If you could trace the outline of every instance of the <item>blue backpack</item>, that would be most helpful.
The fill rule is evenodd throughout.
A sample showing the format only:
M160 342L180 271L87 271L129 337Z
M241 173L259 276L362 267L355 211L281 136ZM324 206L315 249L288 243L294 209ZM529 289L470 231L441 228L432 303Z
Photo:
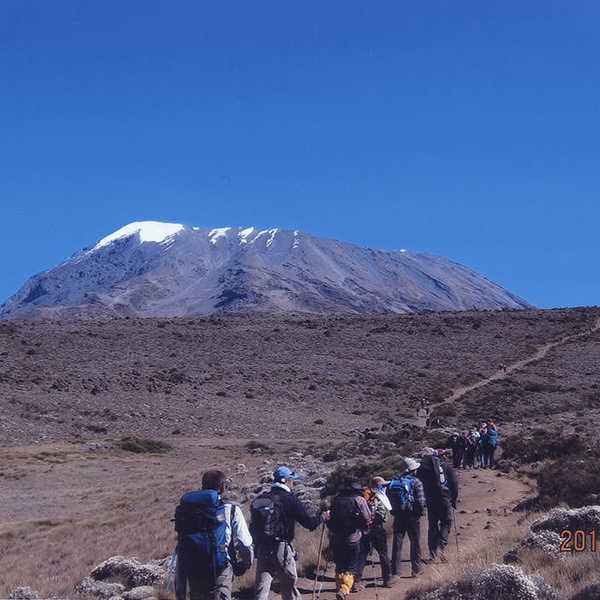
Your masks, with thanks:
M229 563L227 543L227 521L224 503L215 490L202 490L189 492L182 496L180 503L176 508L175 515L175 528L179 536L178 558L181 562L186 575L213 582Z
M391 481L387 489L387 494L392 506L392 514L396 514L400 512L412 510L414 501L414 498L412 486L412 479L409 477L401 477L392 481Z

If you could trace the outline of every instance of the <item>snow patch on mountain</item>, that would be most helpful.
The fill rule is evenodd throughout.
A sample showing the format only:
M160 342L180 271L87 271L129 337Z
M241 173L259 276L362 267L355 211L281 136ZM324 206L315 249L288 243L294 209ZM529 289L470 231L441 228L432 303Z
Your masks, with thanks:
M210 230L208 236L212 244L216 244L219 239L226 236L227 232L232 228L230 227L226 227L224 228L217 228Z
M152 221L145 221L143 222L133 222L121 228L115 232L103 238L93 247L92 251L96 250L111 243L116 240L138 234L141 242L155 242L160 243L175 235L185 228L180 224L165 223Z

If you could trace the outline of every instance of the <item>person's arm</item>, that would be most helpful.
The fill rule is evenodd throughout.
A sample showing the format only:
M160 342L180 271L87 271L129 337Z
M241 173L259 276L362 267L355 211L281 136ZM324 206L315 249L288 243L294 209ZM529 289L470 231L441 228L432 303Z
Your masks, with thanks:
M417 510L416 512L420 517L424 512L426 503L423 483L419 479L415 477L412 482L413 490L413 496Z
M366 529L370 526L372 516L370 508L366 500L361 496L356 496L356 502L359 508L360 514L364 521L364 526L360 529Z
M252 563L254 558L253 544L253 540L248 528L246 521L240 507L236 505L232 505L232 517L231 521L232 535L232 540L236 548L243 563L249 567Z
M303 503L294 495L290 495L293 507L292 516L301 526L311 531L315 530L323 522L323 518L320 514L313 517L309 515Z
M453 468L446 464L445 471L446 479L449 490L451 495L451 499L453 507L456 508L456 504L458 496L458 483L456 473Z

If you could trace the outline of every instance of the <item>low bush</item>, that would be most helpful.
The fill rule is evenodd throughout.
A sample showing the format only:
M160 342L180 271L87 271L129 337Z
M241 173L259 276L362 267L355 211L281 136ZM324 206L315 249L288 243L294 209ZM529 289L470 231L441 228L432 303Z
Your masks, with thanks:
M123 450L135 453L165 453L173 448L170 444L158 440L144 439L133 437L126 437L121 439L118 445Z
M505 438L502 443L503 457L507 459L513 459L523 463L530 463L548 459L554 459L581 454L585 449L585 445L582 439L577 435L562 436L559 432L542 429L537 429L529 436L525 437L521 434L512 435Z
M597 456L583 455L576 459L572 458L553 461L543 466L537 476L538 492L538 505L544 508L550 508L564 502L573 507L579 507L591 504L597 504L600 500L600 463Z

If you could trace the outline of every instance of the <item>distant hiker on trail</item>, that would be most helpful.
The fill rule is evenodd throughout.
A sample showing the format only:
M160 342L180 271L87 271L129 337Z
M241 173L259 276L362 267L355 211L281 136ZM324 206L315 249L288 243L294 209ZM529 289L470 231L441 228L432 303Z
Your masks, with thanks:
M363 487L355 477L346 477L344 481L344 488L334 499L331 510L331 516L327 524L332 534L331 541L335 565L336 600L346 600L352 588L355 576L358 572L361 539L364 532L368 532L369 525L371 520L371 512L367 502L363 496Z
M476 459L480 468L484 468L485 464L484 455L484 442L487 431L487 427L485 423L483 423L479 431L479 438L478 443L477 454Z
M423 457L416 474L423 484L426 500L428 516L428 543L431 560L435 560L439 554L440 562L446 562L444 550L447 545L452 519L452 508L456 508L456 503L458 495L458 484L455 472L451 466L446 463L440 461L438 457L430 454Z
M381 477L373 477L369 488L364 491L364 496L369 506L371 513L371 525L368 532L361 537L359 557L353 589L350 591L361 591L364 586L360 583L367 560L373 549L377 550L382 573L383 587L391 587L390 563L385 528L384 528L392 507L386 494L385 487L390 483Z
M486 432L483 438L482 446L483 454L483 468L493 468L494 464L494 455L498 442L498 433L492 420L488 420L486 424Z
M190 491L184 495L175 513L175 528L178 534L175 585L177 600L185 600L189 584L190 600L230 600L234 573L241 574L250 567L253 560L252 540L240 507L220 498L225 491L226 475L220 471L214 470L205 472L202 478L202 491Z
M467 445L464 456L463 463L464 468L472 469L475 465L475 458L477 450L479 439L479 434L474 428L468 433L467 440L468 444Z
M411 576L416 577L422 569L420 535L420 519L424 512L425 506L425 498L423 484L415 475L420 463L408 457L401 468L400 475L389 484L387 492L392 506L392 515L394 516L393 529L392 556L392 576L400 575L402 560L401 556L404 537L408 534L410 544Z
M311 517L302 503L293 493L294 482L300 477L285 465L275 469L273 476L274 481L270 491L256 498L251 505L251 523L250 528L256 548L257 560L255 600L268 600L272 579L277 576L280 586L282 600L299 600L301 596L297 586L296 553L292 544L295 533L295 522L312 532L329 518L329 512L325 512L321 515Z
M460 468L463 462L465 453L467 449L469 443L467 437L467 431L464 431L460 434L457 433L452 435L453 441L453 465L455 469Z

